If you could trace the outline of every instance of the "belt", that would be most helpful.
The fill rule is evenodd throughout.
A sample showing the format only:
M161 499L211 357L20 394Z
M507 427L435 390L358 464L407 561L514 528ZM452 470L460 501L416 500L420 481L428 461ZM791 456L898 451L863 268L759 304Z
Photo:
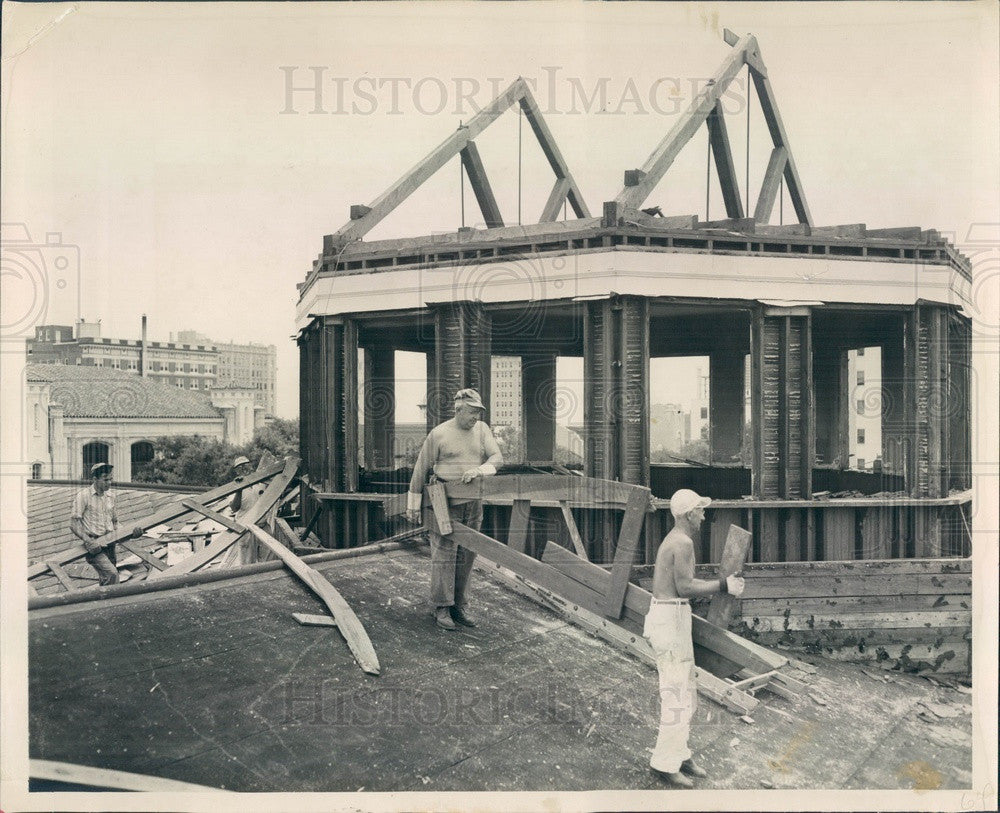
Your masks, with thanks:
M679 605L688 604L689 600L686 598L671 598L663 599L653 598L651 600L651 604L668 604Z

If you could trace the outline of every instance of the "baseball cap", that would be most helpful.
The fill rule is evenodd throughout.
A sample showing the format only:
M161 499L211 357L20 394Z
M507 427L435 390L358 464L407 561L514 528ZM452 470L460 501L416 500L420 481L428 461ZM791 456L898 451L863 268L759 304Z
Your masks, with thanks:
M250 464L250 460L244 456L238 456L233 462L233 468L237 467L244 464Z
M110 473L114 468L112 464L106 463L96 463L91 468L90 472L92 477L98 477L104 474L105 472Z
M697 508L704 508L711 504L711 498L699 496L695 491L688 489L680 489L673 494L670 500L670 509L673 516L678 518Z
M458 391L455 396L455 401L456 405L463 403L475 408L486 409L479 394L475 389L467 388Z

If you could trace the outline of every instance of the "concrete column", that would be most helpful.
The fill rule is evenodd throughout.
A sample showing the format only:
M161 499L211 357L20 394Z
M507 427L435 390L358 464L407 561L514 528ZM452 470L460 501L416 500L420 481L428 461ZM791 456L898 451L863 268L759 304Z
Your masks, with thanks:
M710 451L712 463L731 464L738 460L742 443L744 416L744 351L735 347L729 350L710 353L709 382L709 411Z
M949 477L947 461L949 456L949 425L948 412L950 405L948 386L948 310L943 305L917 304L905 322L904 345L905 384L904 389L910 450L906 486L913 497L939 497L947 494Z
M842 467L846 467L848 460L848 448L841 423L846 407L846 393L842 387L842 368L846 362L846 352L835 346L821 348L817 347L814 356L814 385L815 397L816 451L825 466L837 463Z
M585 422L585 470L588 476L646 485L649 479L649 318L648 301L645 297L625 296L588 303L584 326Z
M752 397L754 444L752 475L754 496L763 499L785 499L808 498L811 494L811 478L815 449L811 320L809 309L804 307L784 308L761 307L755 314L752 323L751 351L753 376Z
M364 382L364 430L365 468L370 470L392 468L394 463L395 385L395 354L392 346L379 346L365 347L364 354L365 369Z
M554 459L556 426L556 355L549 353L536 353L521 356L521 386L523 430L526 459L533 461L549 461Z

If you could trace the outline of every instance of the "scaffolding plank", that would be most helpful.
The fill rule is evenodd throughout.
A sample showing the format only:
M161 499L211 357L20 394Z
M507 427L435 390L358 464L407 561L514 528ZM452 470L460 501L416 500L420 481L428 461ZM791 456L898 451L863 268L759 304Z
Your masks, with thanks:
M380 674L380 664L367 632L359 619L338 591L318 572L305 563L262 529L250 524L247 528L260 543L266 547L322 599L329 609L359 666L367 673L376 675Z
M650 493L649 489L636 487L632 492L626 507L616 547L614 560L610 576L610 582L606 595L605 614L612 618L621 618L625 595L639 543L649 502Z

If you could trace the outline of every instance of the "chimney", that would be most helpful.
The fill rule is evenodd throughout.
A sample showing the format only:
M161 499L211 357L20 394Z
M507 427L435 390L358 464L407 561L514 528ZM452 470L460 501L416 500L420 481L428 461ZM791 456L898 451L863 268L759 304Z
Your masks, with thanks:
M141 377L147 377L147 318L146 314L142 314L141 321L141 336L140 351L139 372Z

